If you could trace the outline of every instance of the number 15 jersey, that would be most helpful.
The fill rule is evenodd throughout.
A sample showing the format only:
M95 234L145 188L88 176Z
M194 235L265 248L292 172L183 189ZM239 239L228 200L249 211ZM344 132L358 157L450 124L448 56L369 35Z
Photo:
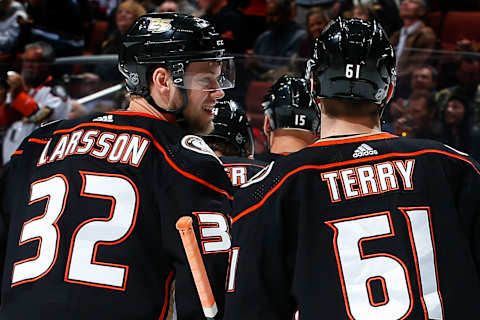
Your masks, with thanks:
M298 307L301 320L328 319L380 319L384 320L413 319L467 319L478 315L477 306L480 296L478 270L479 252L480 172L478 163L467 155L433 141L404 139L386 133L352 138L321 141L270 165L235 196L232 230L233 239L225 319L290 320Z
M1 226L9 232L0 234L0 252L4 254L1 284L0 319L165 319L169 310L170 286L175 279L175 300L178 317L182 319L203 319L202 311L185 255L181 240L174 226L178 218L185 215L193 217L197 237L201 243L208 274L220 309L223 305L223 294L228 251L230 247L229 222L224 214L229 212L230 184L218 159L200 138L186 134L184 130L170 123L148 115L125 112L91 115L81 120L57 122L39 129L23 142L8 167L1 184Z

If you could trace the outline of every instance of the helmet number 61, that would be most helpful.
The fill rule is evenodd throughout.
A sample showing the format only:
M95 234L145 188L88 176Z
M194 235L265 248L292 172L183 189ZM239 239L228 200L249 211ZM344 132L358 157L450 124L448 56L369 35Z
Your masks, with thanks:
M360 76L360 65L358 64L346 64L346 68L345 73L346 78L353 78L355 75L355 77L357 80ZM355 69L355 73L354 75L354 71Z

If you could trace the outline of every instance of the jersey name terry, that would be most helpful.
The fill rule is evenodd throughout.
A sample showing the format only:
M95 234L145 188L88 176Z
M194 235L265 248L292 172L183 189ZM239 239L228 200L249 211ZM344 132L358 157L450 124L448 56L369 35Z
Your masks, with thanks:
M47 142L37 162L37 166L41 166L48 163L65 159L65 157L73 155L83 155L87 154L93 157L106 160L111 163L125 163L133 166L138 167L144 156L150 144L150 140L135 134L125 133L118 134L110 132L102 132L96 129L88 130L76 130L71 133L62 135L49 154L49 149L52 139Z
M401 178L404 190L414 190L413 179L413 175L415 163L415 159L410 159L404 161L400 160L383 162L373 165L366 165L338 170L321 173L321 179L326 182L330 192L331 202L338 202L344 200L398 190L400 187L397 175ZM342 198L338 181L343 188L343 200Z

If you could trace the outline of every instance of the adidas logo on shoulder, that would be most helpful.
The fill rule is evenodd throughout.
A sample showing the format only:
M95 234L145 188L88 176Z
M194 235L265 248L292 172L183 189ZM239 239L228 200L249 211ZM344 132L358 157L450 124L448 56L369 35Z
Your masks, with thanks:
M103 115L105 116L101 116L93 119L92 122L111 122L109 123L113 122L113 115Z
M356 158L373 155L378 155L378 151L374 149L365 143L363 143L354 151L353 156L355 158Z

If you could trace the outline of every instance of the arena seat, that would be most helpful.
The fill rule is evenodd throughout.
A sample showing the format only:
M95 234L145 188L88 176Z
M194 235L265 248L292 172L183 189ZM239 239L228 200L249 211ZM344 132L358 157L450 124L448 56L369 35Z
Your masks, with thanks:
M480 44L480 11L461 12L459 11L451 11L446 13L441 30L440 37L441 47L447 50L453 50L457 41L465 38L471 40L476 44Z
M263 109L261 105L265 95L270 87L271 87L272 83L271 81L253 81L248 85L245 102L246 110L252 112L262 112L263 114Z
M84 55L89 55L96 54L100 48L102 43L105 39L108 26L108 21L95 21L92 26L90 36L84 50Z
M426 24L431 27L437 36L437 38L440 34L444 15L445 14L441 11L433 11L428 14L426 20Z

